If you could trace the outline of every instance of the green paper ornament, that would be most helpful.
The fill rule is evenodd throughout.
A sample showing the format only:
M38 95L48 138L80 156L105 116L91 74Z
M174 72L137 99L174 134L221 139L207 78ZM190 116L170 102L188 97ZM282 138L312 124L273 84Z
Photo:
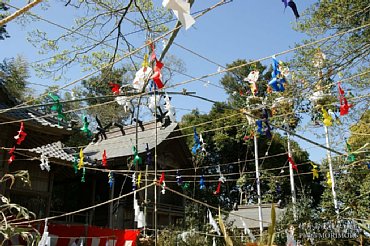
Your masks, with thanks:
M133 164L136 165L138 163L140 166L142 163L142 159L138 154L137 150L135 146L133 146L133 150L134 154Z

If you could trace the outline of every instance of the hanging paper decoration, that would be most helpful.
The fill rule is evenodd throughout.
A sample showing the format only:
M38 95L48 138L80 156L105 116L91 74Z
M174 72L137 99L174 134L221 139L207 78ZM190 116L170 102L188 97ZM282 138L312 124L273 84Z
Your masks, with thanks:
M148 99L148 107L152 112L156 112L156 108L160 107L160 96L158 95L151 95Z
M256 122L257 128L257 132L261 135L263 135L263 127L262 120L257 120Z
M80 170L84 165L84 155L83 150L81 147L79 154L79 156L80 160L79 158L78 170Z
M116 83L109 82L109 86L111 87L111 90L114 95L119 95L120 93L120 85Z
M161 193L164 194L165 194L165 186L166 188L165 180L165 176L164 172L162 172L159 182L160 186L161 184L162 189Z
M136 198L136 194L134 194L134 221L137 222L137 228L141 228L145 226L146 224L145 220L145 216L143 212L143 211L140 210L140 207Z
M215 195L216 195L220 194L221 188L221 183L222 183L219 179L218 184L216 190L212 193Z
M296 170L297 173L298 171L298 170L297 166L292 158L292 156L291 158L288 154L288 160L292 167L292 169Z
M156 64L154 68L154 72L151 78L154 82L156 85L158 89L162 89L164 86L161 79L162 78L161 69L163 68L164 64L158 60L156 60Z
M133 173L132 178L132 190L135 191L137 187L136 184L137 186L136 173Z
M112 189L113 186L115 181L114 177L114 173L110 171L108 174L108 181L110 189Z
M251 91L253 96L256 96L258 92L258 88L256 83L257 83L259 76L259 71L254 71L256 70L252 71L251 71L248 76L245 80L249 82L250 84Z
M323 108L322 107L322 112L324 120L323 121L324 125L327 126L332 126L332 120L333 120L330 114L328 114L328 112Z
M48 226L48 219L45 219L44 226L44 231L38 244L38 246L50 246L51 244L51 237L49 237Z
M190 186L190 183L188 182L184 182L182 186L181 186L183 190L188 190Z
M206 144L203 139L201 132L199 135L199 139L201 147L201 152L205 155L207 155L207 152L205 148Z
M75 172L76 175L79 169L78 168L78 156L76 152L74 155L73 167Z
M332 181L331 177L330 172L327 172L326 176L327 178L327 182L328 186L332 186Z
M85 183L83 182L85 182L85 177L86 169L84 166L83 169L82 173L81 182Z
M142 67L141 69L136 72L134 80L132 84L133 87L137 92L141 92L142 91L146 81L147 81L152 73L152 69L149 67Z
M263 113L263 121L265 125L265 127L264 132L267 138L271 139L272 137L271 131L272 129L269 123L269 116L267 110L264 108L262 109Z
M14 150L15 152L16 147L14 146L8 151L10 152L8 152L10 156L8 160L8 164L11 164L15 159Z
M177 185L180 186L183 184L183 181L181 176L178 170L177 169L177 174L176 179Z
M123 106L124 111L125 113L130 112L132 111L132 107L133 107L129 98L125 96L119 96L115 98L115 100L119 105Z
M79 129L83 132L86 133L88 137L92 137L90 136L92 135L91 132L88 127L89 125L89 124L87 116L83 116L82 121L83 119L83 126Z
M272 64L273 70L271 74L272 78L269 82L268 84L272 89L273 91L282 92L285 90L283 83L287 82L286 81L284 77L279 68L279 63L275 56L273 56L272 59L273 59L273 63Z
M28 133L24 132L24 124L22 120L20 127L20 130L19 130L17 135L13 137L15 138L14 139L18 140L17 141L16 144L19 145L24 141L26 136L28 135L26 134Z
M293 0L289 0L288 5L292 10L297 20L300 16L298 12L297 7L294 1Z
M352 148L348 142L346 141L348 140L345 140L346 144L347 152L347 162L351 163L355 161L355 159L356 159L354 154L352 152Z
M244 234L249 236L252 242L255 242L256 240L255 236L253 234L248 227L243 219L240 217L240 219L244 228Z
M197 152L201 147L199 136L197 132L195 127L193 128L194 134L194 146L192 148L192 152L195 156L197 153Z
M350 108L354 106L353 105L348 103L347 99L346 99L344 94L345 94L344 90L342 89L340 83L338 83L338 87L340 103L340 115L343 116L348 114Z
M207 213L209 221L209 223L213 228L215 232L219 235L221 235L221 233L216 221L214 219L210 210L208 209L207 208Z
M102 156L102 166L106 168L107 166L107 159L106 150L104 150Z
M199 181L200 186L200 190L202 190L206 188L205 183L204 177L203 174L200 178L200 183Z
M53 106L52 104L51 110L57 112L58 124L60 120L65 120L66 118L65 114L63 112L63 107L61 103L60 104L60 99L58 95L55 94L50 92L48 95L53 100L54 104Z
M163 6L164 7L168 9L172 9L174 13L177 18L185 28L186 30L190 28L195 22L195 20L190 14L190 3L184 0L163 0L162 4Z
M132 148L134 153L134 157L133 162L134 165L138 164L141 165L142 163L142 159L138 154L137 150L135 146L133 146L133 148Z
M171 104L170 101L171 99L167 94L166 92L165 96L164 101L165 99L165 108L167 111L165 115L168 117L169 117L170 121L174 123L175 121L176 123L176 116L175 118L176 113L174 108Z
M146 143L146 165L151 165L152 161L151 151L150 151L148 143Z
M317 165L314 165L313 163L309 163L312 165L312 169L311 169L313 176L313 180L320 178L319 177L318 168L317 170Z
M142 175L140 171L137 179L137 187L140 188L141 180Z
M49 173L50 169L49 162L47 157L43 154L41 154L40 159L41 162L40 165L41 170L47 170Z

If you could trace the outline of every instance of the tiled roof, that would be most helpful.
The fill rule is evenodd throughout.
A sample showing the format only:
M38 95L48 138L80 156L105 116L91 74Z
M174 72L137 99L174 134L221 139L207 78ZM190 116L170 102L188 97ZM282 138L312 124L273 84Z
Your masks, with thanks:
M101 160L103 151L106 150L107 156L110 158L123 157L132 155L133 153L132 147L136 145L135 138L136 140L135 131L135 127L128 128L124 129L125 133L124 137L120 131L113 131L108 134L108 139L89 144L84 150L84 154L91 159L95 160ZM155 144L155 129L154 124L149 125L145 125L145 130L141 131L139 127L138 136L138 153L142 153L146 151L146 144L148 143L150 149L154 148ZM157 146L162 142L176 129L178 129L178 123L172 123L168 126L164 128L160 127L158 122L157 135Z
M237 227L238 228L244 228L241 220L239 216L242 216L247 218L251 218L252 219L248 219L242 218L248 228L252 229L255 228L259 228L259 213L258 206L256 205L240 205L236 211L232 211L227 219L227 222L233 222L233 225ZM262 207L262 220L266 222L262 224L264 227L268 227L271 222L271 204L264 204L260 207ZM277 218L282 215L285 210L285 209L278 208L275 204L275 208L276 216Z
M59 125L57 120L50 117L39 118L39 117L44 115L44 114L34 110L28 109L18 109L16 110L10 110L4 113L3 113L6 117L11 118L15 120L28 119L34 119L30 121L36 124L40 124L44 126L52 127L62 129L71 130L73 130L64 123L62 123ZM10 106L2 102L0 102L0 109L6 109L10 108Z
M32 152L40 154L44 154L46 157L51 158L55 158L72 162L74 161L73 151L68 151L62 148L65 146L59 141L50 144L44 145L43 146L31 149L28 150L31 152Z

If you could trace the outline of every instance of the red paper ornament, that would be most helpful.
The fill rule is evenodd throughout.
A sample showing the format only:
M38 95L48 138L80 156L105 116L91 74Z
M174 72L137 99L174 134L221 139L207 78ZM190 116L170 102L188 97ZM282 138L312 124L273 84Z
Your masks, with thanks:
M212 194L217 195L220 193L221 189L221 180L220 182L219 180L218 185L215 192Z
M293 169L297 171L295 172L298 172L298 170L297 166L294 161L290 156L288 156L288 160L292 166Z
M107 167L107 159L106 150L104 150L102 156L102 165L103 167Z
M14 140L15 139L17 140L16 144L19 145L24 141L26 136L28 135L26 134L28 133L24 132L24 124L25 123L21 122L20 130L18 131L18 135L14 136Z

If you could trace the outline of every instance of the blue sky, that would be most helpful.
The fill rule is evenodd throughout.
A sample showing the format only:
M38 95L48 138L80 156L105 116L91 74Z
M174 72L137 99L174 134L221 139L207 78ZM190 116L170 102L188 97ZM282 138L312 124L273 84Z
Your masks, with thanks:
M293 31L292 26L296 21L291 9L287 8L285 12L282 0L261 0L257 1L235 0L210 12L198 19L195 25L186 31L182 28L175 42L208 58L220 64L225 65L237 59L244 59L251 60L271 56L277 53L291 48L305 38L304 34ZM53 35L59 34L61 30L43 22L38 21L28 23L23 26L15 22L10 22L7 29L12 38L0 42L0 59L11 57L21 54L31 62L52 55L52 53L43 56L38 54L37 49L28 43L26 39L26 33L36 27ZM187 74L197 77L217 71L217 66L173 45L169 52L179 58L185 63ZM73 23L74 13L71 8L66 8L58 1L49 1L50 8L46 11L42 10L41 6L36 6L32 11L47 19L67 27ZM195 81L177 89L185 88L189 91L195 91L197 95L209 98L216 101L225 101L227 97L223 90L210 85L206 87L203 82ZM179 96L174 98L172 102L175 107L189 109L197 108L202 111L207 112L213 104L192 98ZM55 82L48 79L39 78L33 75L29 81L46 85L57 84L62 85L87 74L80 67L75 66L65 74L70 80ZM312 148L311 144L299 141L302 147L307 148L312 159L316 161L324 157L327 152L322 149ZM211 0L207 1L196 0L191 12L198 11L214 4L219 1ZM316 1L312 0L296 1L295 1L302 16L304 10ZM219 86L220 75L205 79ZM139 45L145 42L142 34L134 37L135 43ZM173 84L188 79L182 76L176 76ZM14 5L21 6L27 1L10 1ZM292 56L288 55L279 57L280 60L287 60ZM315 137L309 132L299 132L308 137ZM322 127L313 130L321 133L325 132ZM188 112L179 110L178 117L184 114ZM323 144L326 139L314 139ZM268 60L263 64L268 65L272 61ZM156 4L160 5L162 1L156 0Z

